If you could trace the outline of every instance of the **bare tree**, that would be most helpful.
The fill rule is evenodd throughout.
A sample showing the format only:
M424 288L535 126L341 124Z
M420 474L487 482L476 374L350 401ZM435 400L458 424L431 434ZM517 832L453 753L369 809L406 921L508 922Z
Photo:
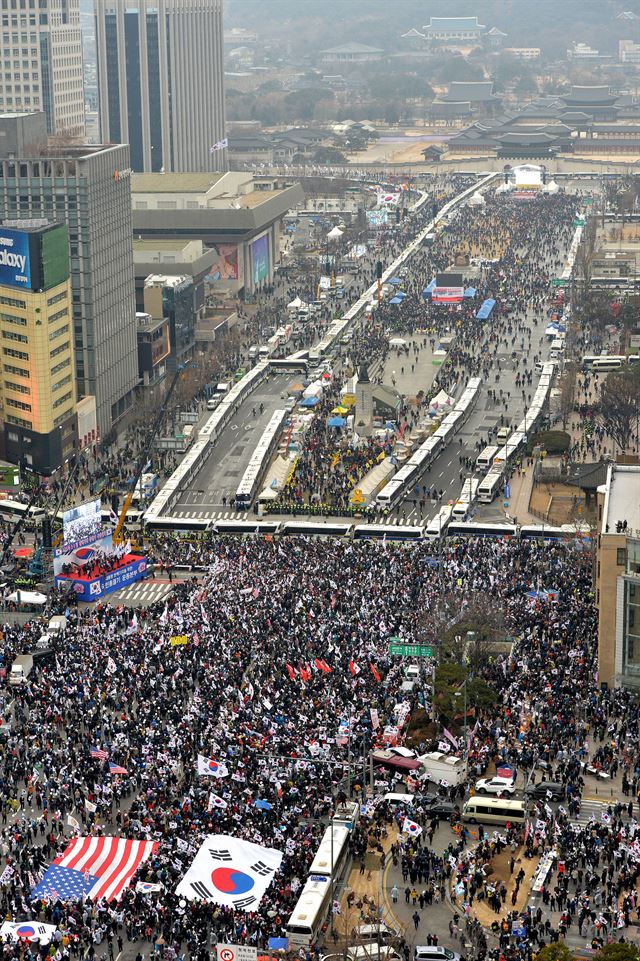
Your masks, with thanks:
M572 360L566 363L559 382L558 413L563 429L567 427L567 422L573 411L575 394L575 389L578 366L576 362Z
M600 392L600 412L605 428L616 444L625 452L628 448L640 415L640 369L635 366L622 371L610 373L603 382Z

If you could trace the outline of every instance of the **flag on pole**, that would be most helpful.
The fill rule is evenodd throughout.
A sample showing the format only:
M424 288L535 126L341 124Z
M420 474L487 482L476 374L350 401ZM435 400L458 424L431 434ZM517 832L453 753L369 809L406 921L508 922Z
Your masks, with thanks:
M286 667L290 680L293 681L295 680L295 670L290 664L286 663Z
M70 841L63 854L54 860L39 883L31 891L31 899L58 898L64 901L75 900L85 897L95 900L104 899L108 901L119 900L138 869L158 848L157 842L132 840L114 837L79 837Z
M443 731L444 736L450 741L454 748L454 749L458 749L458 740L453 736L449 730L445 727Z
M203 776L209 776L219 778L223 778L229 775L229 771L225 764L218 762L217 760L200 755L197 756L197 774Z
M353 677L357 676L360 672L360 667L355 663L352 658L349 663L349 670Z
M90 756L95 759L105 761L108 757L108 753L106 750L94 747L90 749Z
M219 796L214 793L210 793L208 803L208 811L211 812L214 808L221 809L226 809L228 805L226 800Z
M128 771L123 767L110 761L109 766L109 773L112 775L127 775Z
M370 663L370 669L372 674L374 678L378 684L381 680L381 677L376 667L373 663Z
M67 814L67 823L69 827L73 830L77 831L79 834L81 826L79 822L71 814Z
M422 832L422 827L418 824L407 817L405 817L402 828L403 833L407 833L411 837L415 837L419 836Z
M213 153L220 150L224 149L228 147L228 138L226 137L218 141L210 147L210 153L214 154Z
M113 658L109 656L107 660L106 672L111 675L115 674L117 670L117 666Z
M37 920L32 921L16 922L5 921L0 928L0 937L3 941L10 940L16 942L20 940L24 940L33 941L38 940L41 944L50 943L56 930L56 925L43 923Z

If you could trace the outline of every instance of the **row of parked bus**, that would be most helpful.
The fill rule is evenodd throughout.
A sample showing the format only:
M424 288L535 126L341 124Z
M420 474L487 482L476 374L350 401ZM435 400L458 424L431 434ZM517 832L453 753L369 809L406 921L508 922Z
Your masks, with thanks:
M353 538L353 540L404 541L435 541L446 536L457 537L519 537L523 539L562 539L579 534L579 530L567 525L560 527L545 525L517 526L505 523L476 523L460 521L453 517L453 506L442 507L438 515L426 525L360 524L327 520L283 521L276 519L257 520L215 519L178 517L155 518L144 524L148 532L178 532L186 539L203 539L211 535L267 535Z
M445 449L468 418L477 399L482 382L480 378L471 378L458 402L442 421L437 430L424 441L405 464L377 494L376 503L385 508L392 508L403 499L431 465L440 452Z
M325 832L307 873L307 877L296 904L287 922L287 933L290 949L309 948L317 940L332 905L334 893L347 865L350 853L350 837L353 827L358 821L360 808L357 802L348 802L337 808L336 813Z
M282 426L287 416L287 411L283 409L277 409L272 415L254 451L236 492L236 508L241 509L248 509L259 491L259 487L279 441Z

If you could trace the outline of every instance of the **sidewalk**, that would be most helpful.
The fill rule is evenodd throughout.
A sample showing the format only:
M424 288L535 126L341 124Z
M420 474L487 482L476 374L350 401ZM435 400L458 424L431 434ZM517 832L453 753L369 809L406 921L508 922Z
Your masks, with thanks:
M539 519L529 513L529 506L533 485L533 467L526 467L521 475L517 469L510 481L510 497L508 502L509 506L504 508L505 512L520 525L535 525L540 523Z

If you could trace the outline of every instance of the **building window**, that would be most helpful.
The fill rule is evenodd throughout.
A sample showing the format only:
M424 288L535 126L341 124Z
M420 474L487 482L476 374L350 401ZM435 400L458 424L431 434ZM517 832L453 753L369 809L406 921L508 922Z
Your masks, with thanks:
M626 566L626 548L617 548L617 566Z
M32 429L32 423L19 417L15 416L11 414L7 414L5 418L6 422L28 429Z
M52 392L56 391L65 385L71 382L71 375L68 375L56 383L52 384L51 388Z
M0 296L0 305L4 305L11 306L22 309L26 309L26 303L25 301L12 298L4 296Z
M67 402L72 399L72 392L70 391L65 394L56 400L51 404L54 409L61 406Z
M51 374L53 375L58 373L62 370L70 366L71 361L70 358L66 358L66 359L60 362L51 368Z
M70 345L68 341L49 352L50 354L50 358L53 358L68 350Z
M6 356L10 356L22 360L29 361L29 354L25 352L8 348L3 348L3 354Z
M18 326L27 327L27 322L26 318L15 315L0 312L0 320L4 322L12 324Z
M9 364L4 364L4 372L27 378L29 377L29 370L22 368Z
M55 295L47 300L47 306L52 306L61 301L67 299L67 291L65 290Z
M6 398L5 401L8 406L25 411L31 412L32 408L30 404L27 404L12 398Z
M2 331L2 337L7 340L16 341L24 344L28 344L28 337L15 333L12 331Z
M32 390L28 386L9 381L4 382L5 389L12 390L23 394L30 395Z
M49 316L49 323L53 323L58 320L68 315L68 307L66 307Z
M63 335L68 332L69 328L68 323L62 327L54 331L50 332L49 336L49 340L52 341Z

